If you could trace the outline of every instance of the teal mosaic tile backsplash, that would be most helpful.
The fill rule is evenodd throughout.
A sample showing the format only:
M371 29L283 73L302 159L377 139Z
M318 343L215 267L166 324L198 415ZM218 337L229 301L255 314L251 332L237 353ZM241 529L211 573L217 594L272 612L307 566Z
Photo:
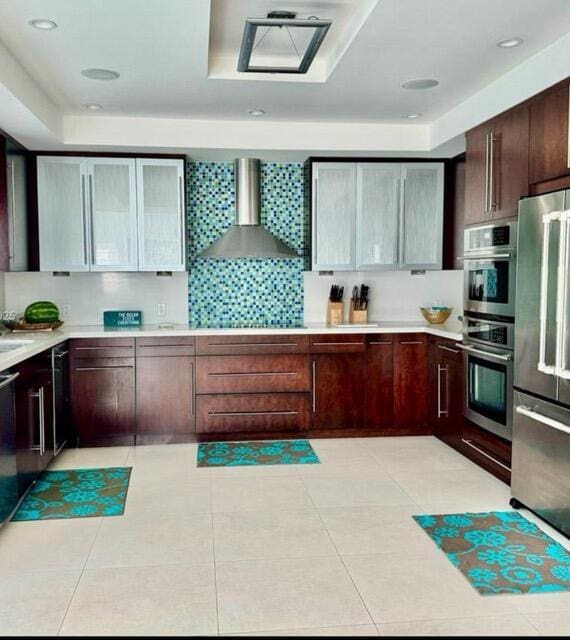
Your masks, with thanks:
M275 326L303 326L303 268L306 251L307 223L304 212L304 166L299 163L261 163L261 222L274 234L299 253L299 257L285 260L267 259L203 259L196 257L234 223L235 216L234 163L198 163L188 163L187 196L189 276L189 325L197 327Z

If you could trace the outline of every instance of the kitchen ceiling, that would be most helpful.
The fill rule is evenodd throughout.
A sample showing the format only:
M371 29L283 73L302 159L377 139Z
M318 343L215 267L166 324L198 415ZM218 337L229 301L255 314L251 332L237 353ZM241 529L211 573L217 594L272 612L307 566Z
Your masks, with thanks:
M103 109L89 116L96 118L112 115L221 120L252 119L247 111L255 107L266 111L266 120L291 121L402 123L403 114L422 113L421 123L432 121L570 31L570 2L564 0L381 0L375 2L300 2L268 3L255 0L216 0L212 8L209 0L0 0L0 40L64 114L86 114L85 104L101 104ZM214 33L212 44L221 51L243 27L243 15L253 16L277 8L323 17L336 5L338 30L349 20L351 6L373 7L359 31L351 22L354 35L325 82L258 81L209 78L210 33ZM86 68L114 69L120 73L119 79L109 82L90 80L80 74ZM440 86L424 91L405 91L400 84L413 78L436 78ZM46 32L32 28L27 22L38 17L56 21L58 28ZM496 43L516 36L525 40L521 46L503 50ZM231 10L236 5L235 28L227 27ZM220 40L217 29L229 36Z

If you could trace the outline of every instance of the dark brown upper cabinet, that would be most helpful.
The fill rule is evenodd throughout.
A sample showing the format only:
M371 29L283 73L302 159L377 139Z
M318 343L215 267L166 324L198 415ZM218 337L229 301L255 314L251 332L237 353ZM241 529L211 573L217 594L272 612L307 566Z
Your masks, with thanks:
M569 137L569 94L570 80L566 79L534 97L530 101L530 183L537 183L570 174L568 151Z
M524 103L469 131L466 136L465 201L465 224L470 225L500 219L516 217L518 208L518 202L521 197L528 195L529 179L529 149L530 109L528 103Z

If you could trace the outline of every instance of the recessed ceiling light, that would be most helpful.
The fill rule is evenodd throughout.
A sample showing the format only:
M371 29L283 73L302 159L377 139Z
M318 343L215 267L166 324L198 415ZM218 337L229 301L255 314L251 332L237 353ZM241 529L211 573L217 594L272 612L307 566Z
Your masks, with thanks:
M517 37L518 38L513 38L504 40L497 43L497 46L501 48L512 48L520 45L523 41L522 39Z
M101 110L103 109L103 106L99 104L95 103L90 103L85 105L84 105L86 109L94 111Z
M116 79L121 75L117 72L112 70L97 68L89 68L91 69L86 69L81 72L82 75L88 78L96 80L112 80Z
M439 81L434 79L424 78L414 79L403 82L401 86L405 89L414 90L422 90L429 89L435 87L439 85Z
M51 30L57 28L57 23L51 20L47 19L33 19L28 22L29 25L37 29L42 30Z
M248 110L249 115L256 116L260 116L265 115L265 111L260 109L254 108L256 109L252 109Z
M418 113L410 113L402 116L402 117L410 119L416 119L420 117L421 117L422 114Z

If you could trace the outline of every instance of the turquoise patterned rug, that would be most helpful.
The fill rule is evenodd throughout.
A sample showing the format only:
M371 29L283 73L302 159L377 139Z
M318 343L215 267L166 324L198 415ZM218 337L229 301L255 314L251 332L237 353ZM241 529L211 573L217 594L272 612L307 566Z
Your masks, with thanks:
M514 511L502 512L468 513L437 515L417 515L413 517L451 561L467 578L475 589L483 595L540 593L570 591L570 553L533 523Z
M200 443L198 448L197 463L199 467L239 466L297 464L310 464L321 463L308 440L291 440L289 441L265 441Z
M44 471L38 480L32 487L13 517L12 521L25 521L123 515L131 471L131 467L104 468Z

